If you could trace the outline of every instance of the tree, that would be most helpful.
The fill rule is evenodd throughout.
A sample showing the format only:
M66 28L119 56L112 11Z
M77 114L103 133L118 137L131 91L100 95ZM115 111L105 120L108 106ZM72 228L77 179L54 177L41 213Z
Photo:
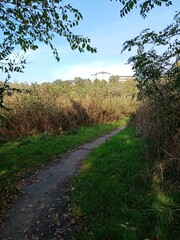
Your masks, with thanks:
M73 33L72 28L79 24L79 21L83 19L83 18L80 12L69 4L64 4L62 0L0 0L0 33L1 37L0 48L0 70L8 74L4 84L0 87L0 107L3 107L3 96L7 91L11 91L8 82L11 72L23 72L26 62L26 60L23 55L17 54L13 55L16 46L25 53L28 49L36 50L38 47L38 42L42 42L50 46L57 61L61 60L53 43L53 39L58 36L63 37L68 41L72 50L78 49L81 53L85 50L95 53L96 49L90 46L90 39Z
M109 78L109 82L111 83L115 83L119 81L119 76L117 75L111 75Z
M124 43L122 51L126 50L131 51L132 47L137 47L137 55L130 57L127 63L131 63L135 72L135 76L138 82L138 86L140 91L139 96L140 98L154 95L154 92L158 93L163 99L163 94L160 87L160 84L165 81L173 81L174 86L178 86L177 74L179 76L180 71L180 67L178 66L178 62L180 59L180 42L179 38L180 30L180 12L176 12L173 23L169 25L164 29L158 32L152 31L146 29L138 36L133 39L129 40ZM164 52L158 55L157 49L160 45L164 47ZM176 85L174 82L176 80Z
M144 18L146 17L148 12L152 10L155 6L162 6L163 4L167 6L173 5L172 4L172 0L114 0L121 2L123 4L123 8L120 11L120 16L123 17L130 12L133 8L138 7L140 8L140 15Z
M154 139L157 147L158 154L158 158L164 156L164 169L167 169L163 172L173 185L175 180L178 179L180 166L178 161L180 152L179 151L180 147L179 143L180 123L180 68L179 64L180 58L180 11L176 11L173 22L159 32L151 31L150 29L146 29L139 34L141 35L129 40L124 43L122 51L128 50L129 52L135 46L137 50L137 54L128 59L128 63L132 64L138 84L137 85L139 90L138 94L138 98L142 100L143 99L141 106L138 111L135 118L135 123L137 126L139 132ZM155 1L145 1L148 2L166 2L161 0ZM134 2L134 0L130 0L130 2ZM146 12L150 11L148 8ZM159 46L161 47L159 52Z
M83 86L84 82L84 80L80 77L75 77L74 80L75 85L79 86Z
M154 94L154 92L158 93L162 98L163 95L158 84L163 78L163 82L168 79L168 81L176 81L175 85L171 84L175 87L180 85L178 84L180 71L179 67L180 55L180 42L179 38L180 30L180 13L178 10L174 17L174 21L164 29L158 32L150 31L150 29L146 29L141 32L140 35L132 39L126 41L123 45L122 52L126 50L131 51L132 47L137 47L137 55L133 56L129 58L128 63L133 65L133 69L135 72L135 76L138 82L139 91L139 98L145 97ZM122 17L129 13L133 8L138 7L140 8L140 14L144 19L150 10L151 10L156 6L162 6L164 3L167 7L172 4L173 0L115 0L122 3L123 7L120 12L120 16ZM162 54L158 54L157 49L161 44L165 49Z

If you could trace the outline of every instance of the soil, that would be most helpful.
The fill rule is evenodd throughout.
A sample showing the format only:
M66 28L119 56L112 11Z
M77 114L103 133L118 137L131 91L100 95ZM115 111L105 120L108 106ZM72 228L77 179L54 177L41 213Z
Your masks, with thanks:
M121 127L89 143L82 145L58 159L51 164L30 177L29 183L22 187L21 194L12 207L7 212L5 222L0 235L0 239L5 240L36 240L40 239L47 240L53 240L74 239L76 235L82 230L80 224L78 224L78 218L72 218L71 209L69 198L69 193L74 190L73 181L74 176L78 174L78 171L84 160L91 150L97 147L111 137L121 131L125 127Z

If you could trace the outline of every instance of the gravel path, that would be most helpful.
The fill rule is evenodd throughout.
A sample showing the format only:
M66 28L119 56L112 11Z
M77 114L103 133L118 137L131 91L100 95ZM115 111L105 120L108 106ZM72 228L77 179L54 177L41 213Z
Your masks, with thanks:
M5 240L11 239L14 240L27 240L44 239L51 240L72 239L71 237L75 232L80 230L76 224L77 219L71 219L67 212L70 207L68 193L73 190L72 181L73 176L76 174L84 158L88 155L90 151L106 141L109 138L121 131L125 127L121 127L99 138L92 142L79 146L79 148L69 153L56 161L48 167L42 170L41 170L31 177L34 180L29 184L25 185L22 189L22 194L16 202L14 206L10 208L7 214L7 219L0 236L0 239Z

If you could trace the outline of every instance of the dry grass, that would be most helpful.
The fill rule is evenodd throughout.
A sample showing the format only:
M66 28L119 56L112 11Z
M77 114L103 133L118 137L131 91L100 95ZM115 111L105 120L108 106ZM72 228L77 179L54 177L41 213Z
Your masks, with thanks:
M153 175L160 178L162 182L162 186L167 185L171 186L179 187L180 171L180 128L178 120L177 122L177 117L180 113L177 105L172 102L170 102L164 106L166 107L162 109L162 103L155 101L151 100L147 100L142 103L137 112L134 119L134 123L139 134L151 139L153 143L154 147L155 157L158 160L154 169Z
M0 114L5 121L1 123L0 132L0 136L7 141L18 138L43 133L47 133L49 134L54 133L59 134L70 129L72 129L78 126L96 123L103 123L112 121L116 121L123 116L130 116L130 114L136 110L137 106L136 100L132 101L130 94L134 94L136 90L134 81L128 81L125 83L114 83L108 84L103 82L78 84L72 85L65 83L60 83L56 82L52 84L48 83L40 85L34 84L30 86L27 84L20 84L15 87L23 89L23 93L15 93L11 96L5 96L5 105L12 110L8 111L2 110Z

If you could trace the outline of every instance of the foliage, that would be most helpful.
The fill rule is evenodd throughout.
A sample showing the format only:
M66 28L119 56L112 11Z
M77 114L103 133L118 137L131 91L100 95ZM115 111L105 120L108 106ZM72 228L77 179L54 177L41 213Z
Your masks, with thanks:
M112 75L109 77L109 81L110 83L113 82L118 82L119 80L119 76L117 75Z
M69 42L71 49L77 49L82 53L85 49L93 53L97 50L90 46L90 39L73 33L71 29L77 25L83 18L80 12L69 4L66 4L61 0L5 0L0 2L0 33L2 41L0 44L0 70L6 73L15 72L22 72L26 64L26 60L23 55L17 54L13 54L17 46L19 47L18 51L21 50L26 53L28 49L35 50L38 48L38 42L42 42L50 46L57 61L60 60L57 50L53 44L53 39L58 36L63 37ZM2 106L3 96L3 92L0 92L0 107Z
M137 54L129 59L129 63L133 63L133 68L135 72L135 76L138 82L137 86L139 90L138 95L139 99L147 99L150 101L155 101L158 107L157 114L163 118L167 119L168 125L172 127L171 129L177 130L179 126L179 101L180 97L179 93L180 87L180 68L177 63L178 63L180 54L180 43L179 39L180 29L180 12L177 12L174 18L174 22L168 26L163 30L157 33L154 31L149 31L149 29L144 30L140 35L130 40L125 42L123 47L123 51L128 50L130 51L132 47L137 46ZM156 49L158 47L163 45L164 52L159 54ZM149 49L147 48L147 44L153 46Z
M127 14L134 8L139 7L140 9L140 15L144 18L146 17L148 12L152 10L154 7L158 6L167 5L165 6L170 6L172 4L172 0L115 0L121 2L123 5L123 7L120 12L120 16L123 17Z
M82 87L83 83L84 80L83 79L79 77L75 77L74 80L74 82L75 84L80 86L81 85Z
M35 50L38 48L37 41L43 42L50 46L57 60L59 60L59 57L57 51L53 46L52 41L56 35L61 36L66 38L70 45L73 50L77 49L80 51L84 51L85 47L90 51L95 52L95 49L90 47L89 44L90 40L81 36L74 34L71 30L74 26L78 25L80 20L83 18L80 12L69 4L65 5L61 0L37 1L35 0L31 1L27 0L21 1L8 0L0 2L0 6L1 14L0 18L1 22L0 26L1 32L4 38L1 44L1 60L3 60L13 52L15 45L19 45L25 52L29 49ZM5 71L10 71L10 69L6 67ZM3 70L3 63L0 68Z
M178 182L180 171L180 165L178 160L180 156L180 144L179 140L180 132L180 71L179 63L180 55L180 42L179 38L180 30L180 12L176 12L173 23L169 25L164 29L158 32L147 29L141 32L141 34L133 39L126 41L123 46L123 51L127 50L131 51L132 47L137 47L137 55L131 57L128 62L132 64L138 84L137 85L139 91L138 94L138 99L141 100L141 105L136 114L134 121L137 128L138 132L153 139L156 144L156 150L158 153L158 158L160 162L160 166L163 165L163 171L166 186L170 181L173 186L178 186Z
M157 33L148 29L146 29L138 36L133 39L126 41L123 46L123 51L127 50L130 51L132 47L137 46L137 54L129 59L128 62L133 64L133 68L135 71L135 76L139 84L140 93L141 97L153 94L152 89L153 88L157 93L158 91L161 96L162 94L161 90L158 85L162 77L163 82L166 80L177 82L174 87L178 87L178 76L180 71L177 65L180 55L180 41L178 37L180 33L180 12L177 12L174 18L174 22L162 30ZM163 46L165 50L162 54L158 54L156 48L159 46ZM153 46L149 49L148 49L147 45ZM148 86L152 85L152 88Z

